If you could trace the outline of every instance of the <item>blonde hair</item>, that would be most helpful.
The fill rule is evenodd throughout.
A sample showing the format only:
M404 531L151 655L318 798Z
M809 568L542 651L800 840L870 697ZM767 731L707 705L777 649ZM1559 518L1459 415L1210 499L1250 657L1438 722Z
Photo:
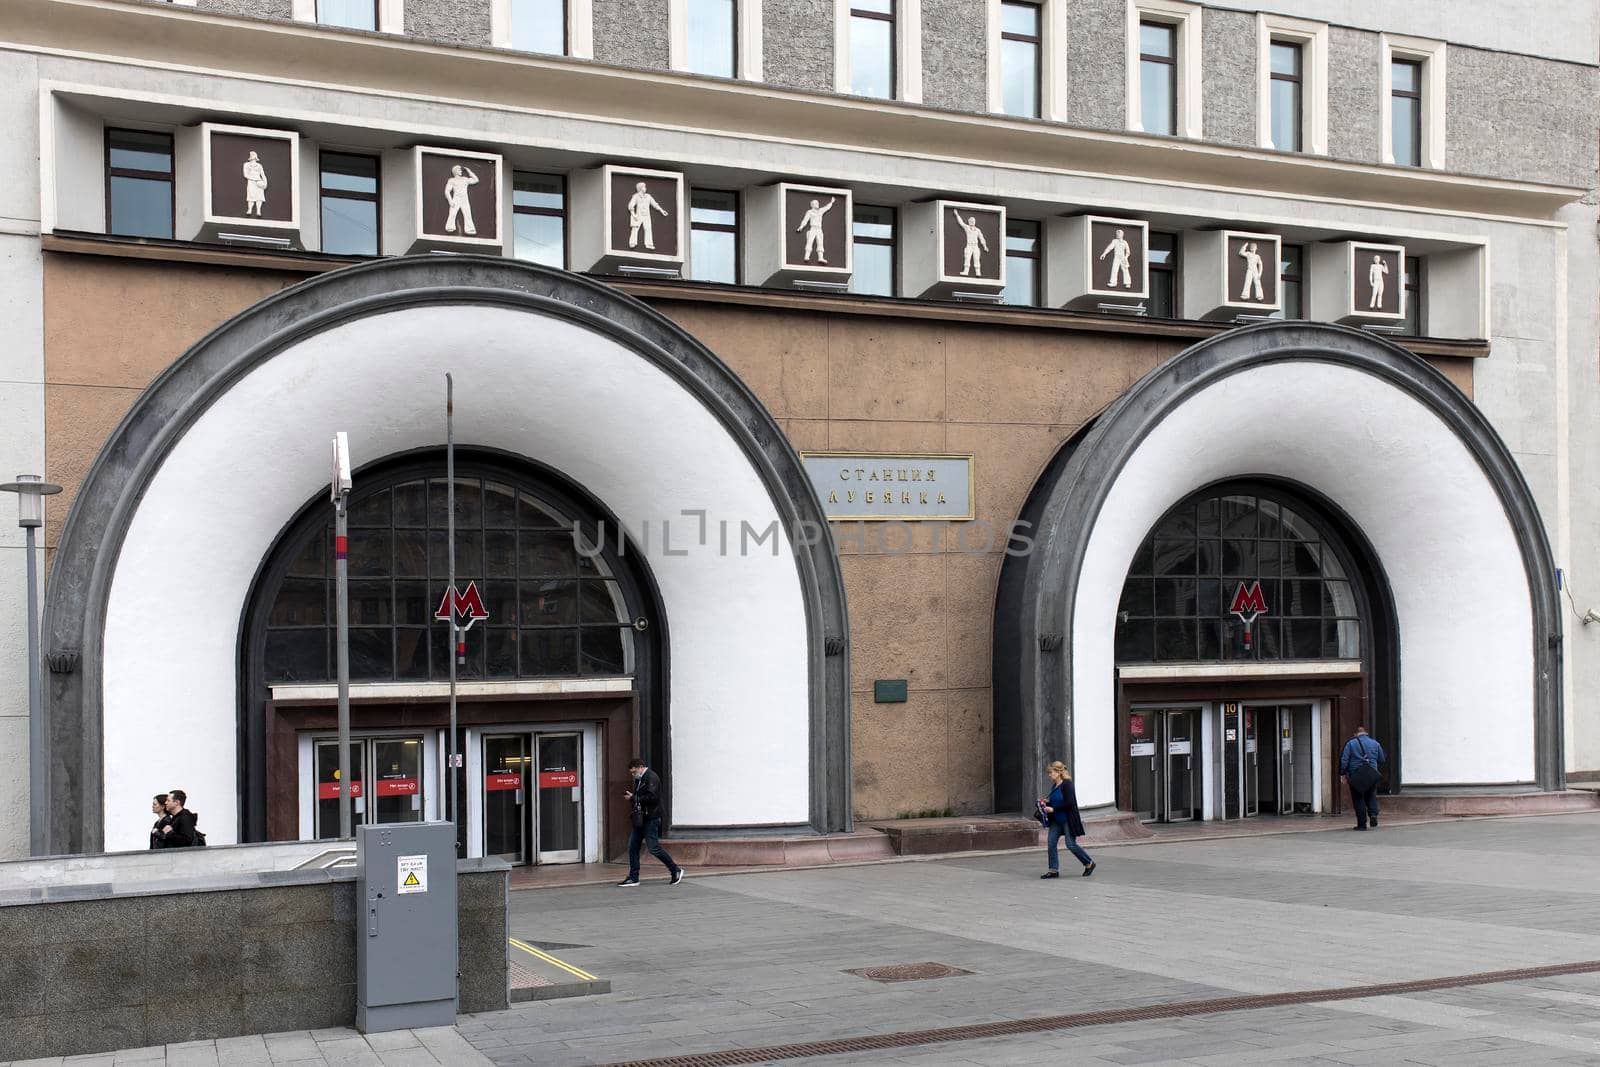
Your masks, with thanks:
M1053 761L1047 766L1047 771L1058 774L1065 780L1070 780L1071 776L1070 772L1064 763L1060 761Z

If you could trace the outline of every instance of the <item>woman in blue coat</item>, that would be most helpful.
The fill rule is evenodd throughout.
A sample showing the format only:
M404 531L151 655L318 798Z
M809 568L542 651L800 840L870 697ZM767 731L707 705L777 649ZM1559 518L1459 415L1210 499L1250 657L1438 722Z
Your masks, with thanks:
M1048 798L1040 799L1049 830L1048 847L1048 870L1041 878L1059 878L1058 842L1065 837L1068 850L1083 864L1083 877L1089 877L1097 865L1075 840L1085 833L1070 773L1063 763L1056 761L1049 764L1048 773L1054 785Z

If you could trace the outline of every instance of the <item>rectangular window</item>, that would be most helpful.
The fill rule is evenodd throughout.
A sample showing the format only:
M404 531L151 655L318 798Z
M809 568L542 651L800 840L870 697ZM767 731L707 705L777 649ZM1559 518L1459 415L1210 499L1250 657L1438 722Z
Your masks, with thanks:
M316 0L316 20L319 24L354 29L375 31L378 27L378 0Z
M686 0L687 24L687 72L731 78L737 73L737 0Z
M1403 333L1410 336L1422 336L1425 326L1425 320L1423 312L1422 279L1423 268L1421 257L1407 256L1404 261L1404 281L1405 315L1402 321Z
M106 228L108 234L171 239L174 235L173 140L171 134L109 128L106 132L107 215Z
M564 179L559 175L517 172L513 176L513 254L516 258L558 268L566 266Z
M850 12L850 66L851 92L858 95L889 99L895 97L895 0L852 0Z
M1305 317L1303 310L1304 272L1304 246L1285 243L1281 245L1280 276L1281 309L1271 313L1271 317L1282 319L1301 319Z
M1177 133L1178 27L1171 24L1146 20L1139 23L1140 98L1142 126L1145 132L1172 135Z
M1149 286L1150 290L1149 307L1149 316L1168 319L1177 317L1178 303L1177 269L1178 265L1178 239L1176 234L1170 233L1150 232L1147 258Z
M895 232L896 214L894 208L858 206L854 208L852 233L854 270L850 284L850 291L857 294L890 296L895 295Z
M375 157L326 151L320 155L321 231L321 247L323 252L339 255L377 255L379 251L379 160Z
M567 0L510 0L510 47L521 51L555 55L567 54Z
M1007 1L1001 4L1001 70L1003 82L1003 109L1005 114L1024 117L1039 117L1040 111L1041 9L1036 3Z
M1422 159L1422 90L1423 64L1417 61L1396 59L1391 62L1391 129L1393 161L1398 165L1420 166Z
M1303 61L1305 52L1300 44L1272 40L1269 51L1271 126L1272 146L1281 151L1301 152L1303 144L1302 128L1304 77Z
M733 192L702 190L691 191L691 237L688 275L694 280L734 284L738 283L738 195Z
M1036 306L1040 303L1039 281L1040 247L1040 223L1033 221L1008 219L1006 235L1006 287L1002 295L1002 302L1013 305Z

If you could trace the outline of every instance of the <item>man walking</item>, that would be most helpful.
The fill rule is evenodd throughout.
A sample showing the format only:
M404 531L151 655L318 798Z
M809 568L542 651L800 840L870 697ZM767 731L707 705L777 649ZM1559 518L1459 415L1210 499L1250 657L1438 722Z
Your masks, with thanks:
M1348 785L1357 820L1355 830L1366 831L1369 818L1372 828L1377 828L1379 812L1376 793L1380 778L1379 766L1386 762L1386 756L1380 744L1368 735L1365 726L1357 726L1354 734L1344 747L1340 760L1341 779Z
M193 847L197 844L197 815L185 807L187 798L184 790L174 789L167 794L166 809L170 820L163 829L163 843L161 847L168 848Z
M648 767L641 758L635 757L628 766L633 780L633 788L623 794L631 803L632 830L629 845L629 875L618 884L621 888L640 885L640 853L642 844L657 859L665 865L671 875L671 884L675 885L683 880L685 873L660 844L661 816L660 802L662 785L660 776Z

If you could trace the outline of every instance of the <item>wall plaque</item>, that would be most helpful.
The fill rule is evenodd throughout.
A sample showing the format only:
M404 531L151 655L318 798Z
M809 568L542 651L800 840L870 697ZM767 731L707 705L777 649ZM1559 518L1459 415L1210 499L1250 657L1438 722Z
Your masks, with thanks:
M971 455L902 455L843 452L802 452L802 460L830 520L969 520L974 518L974 503Z
M745 198L749 219L746 244L746 276L765 285L821 283L820 287L846 288L852 271L852 234L853 198L848 188L785 183L748 189Z
M296 132L207 123L177 131L178 167L176 234L181 238L287 248L300 246L300 138Z
M1048 219L1045 244L1047 263L1046 291L1050 305L1093 310L1101 303L1141 304L1149 295L1147 266L1148 226L1147 221L1090 215Z
M682 173L612 165L596 168L571 175L572 206L570 221L572 235L573 269L676 277L681 275L687 241L686 183Z
M499 253L504 243L501 208L504 173L502 157L496 154L431 146L385 151L383 158L382 189L399 191L397 196L385 196L383 204L383 251L388 254L428 251Z
M1242 314L1267 315L1281 308L1280 279L1281 238L1274 234L1229 230L1189 231L1183 239L1183 318L1230 318Z
M960 297L997 298L1005 286L1005 248L1006 218L1005 207L944 200L909 205L905 210L905 234L902 269L907 294L935 297Z
M1312 304L1318 316L1351 323L1396 323L1404 320L1406 312L1404 275L1406 250L1403 246L1359 241L1338 241L1311 246L1309 266Z

